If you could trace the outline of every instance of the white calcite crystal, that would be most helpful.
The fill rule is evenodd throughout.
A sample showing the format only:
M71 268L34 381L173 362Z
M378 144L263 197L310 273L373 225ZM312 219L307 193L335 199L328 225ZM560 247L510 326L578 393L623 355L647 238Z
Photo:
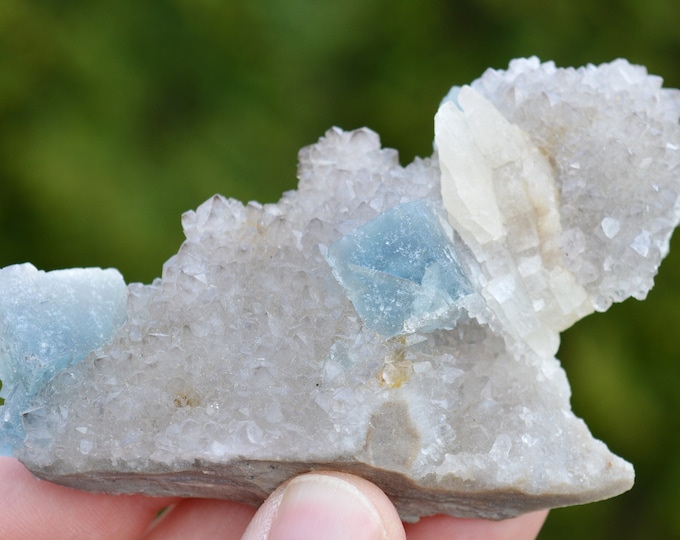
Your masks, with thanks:
M11 449L36 475L62 484L99 491L231 498L256 504L289 476L318 468L358 473L382 486L405 519L436 513L500 519L541 508L583 503L617 495L633 486L633 467L609 451L570 410L570 388L556 355L560 331L585 315L631 296L645 298L680 215L680 92L661 88L661 80L622 60L596 67L561 69L533 58L513 61L507 71L490 70L471 85L452 90L435 117L435 155L401 167L395 150L381 149L378 136L366 128L347 133L334 127L317 143L300 151L299 190L285 193L277 204L242 203L218 195L182 217L186 241L164 267L162 277L150 285L130 284L127 290L127 320L113 336L79 363L65 367L20 412L25 437ZM13 333L11 307L2 306L3 340ZM76 305L62 324L80 324L83 314ZM12 411L11 389L4 378L5 409Z

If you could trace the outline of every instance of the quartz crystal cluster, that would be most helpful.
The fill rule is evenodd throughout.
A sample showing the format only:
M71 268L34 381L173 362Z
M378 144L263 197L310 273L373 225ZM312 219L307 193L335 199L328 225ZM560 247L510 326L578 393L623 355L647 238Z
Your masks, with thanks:
M661 79L625 61L565 70L532 58L512 61L507 71L490 70L470 85L452 89L435 117L435 154L402 167L394 150L381 148L378 136L367 128L349 132L335 128L299 154L299 187L274 204L243 203L217 195L181 218L187 239L151 285L134 284L100 299L84 285L69 293L55 276L51 291L61 312L41 312L42 298L32 292L35 270L21 265L0 272L0 375L4 384L0 442L40 477L71 486L98 491L221 497L257 504L282 481L299 472L322 468L353 472L376 482L392 499L405 519L436 513L501 519L537 509L593 501L618 494L633 486L633 466L611 453L570 410L568 381L556 357L560 332L582 316L630 296L645 298L680 215L680 92L662 88ZM64 363L60 336L83 338ZM31 328L27 331L21 309L33 297ZM103 288L110 274L82 274ZM118 298L126 303L126 321L120 322Z

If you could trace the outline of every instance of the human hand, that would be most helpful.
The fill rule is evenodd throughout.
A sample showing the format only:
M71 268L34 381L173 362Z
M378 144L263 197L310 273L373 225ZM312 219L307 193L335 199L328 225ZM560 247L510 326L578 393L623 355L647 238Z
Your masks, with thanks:
M310 473L294 478L276 490L258 510L246 505L227 501L204 499L156 498L137 495L102 495L75 490L35 479L19 462L11 458L0 458L0 538L9 540L74 539L103 540L171 540L175 539L276 540L335 539L366 540L476 539L485 540L528 540L536 538L548 511L538 512L499 522L438 516L423 518L420 522L403 526L394 508L384 493L370 482L350 475L332 472ZM160 519L156 518L160 509L171 507Z

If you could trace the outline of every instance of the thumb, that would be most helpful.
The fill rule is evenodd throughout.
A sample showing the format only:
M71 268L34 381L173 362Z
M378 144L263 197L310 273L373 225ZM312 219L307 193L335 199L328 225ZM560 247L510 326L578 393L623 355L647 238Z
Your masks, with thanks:
M317 540L321 538L328 540L405 540L405 533L397 512L385 494L376 486L368 481L348 474L333 472L313 472L296 477L279 487L260 507L244 534L241 540Z

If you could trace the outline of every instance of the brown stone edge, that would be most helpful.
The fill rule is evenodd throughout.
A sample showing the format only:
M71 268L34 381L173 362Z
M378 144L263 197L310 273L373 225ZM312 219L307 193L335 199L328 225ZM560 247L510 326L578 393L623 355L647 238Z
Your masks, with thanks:
M625 485L610 486L607 490L579 490L574 488L568 493L535 494L513 489L481 489L459 481L459 486L450 490L418 484L401 473L378 468L363 463L338 461L319 463L241 460L223 464L198 461L165 468L159 465L155 471L142 473L130 471L108 472L96 470L80 473L60 473L58 464L42 468L28 466L35 476L54 483L83 490L116 494L140 493L150 496L173 496L227 499L259 506L276 487L289 478L306 472L329 470L355 474L375 483L387 494L405 521L415 521L422 516L441 514L468 518L472 517L499 520L542 509L561 507L597 501L617 495L631 488Z

